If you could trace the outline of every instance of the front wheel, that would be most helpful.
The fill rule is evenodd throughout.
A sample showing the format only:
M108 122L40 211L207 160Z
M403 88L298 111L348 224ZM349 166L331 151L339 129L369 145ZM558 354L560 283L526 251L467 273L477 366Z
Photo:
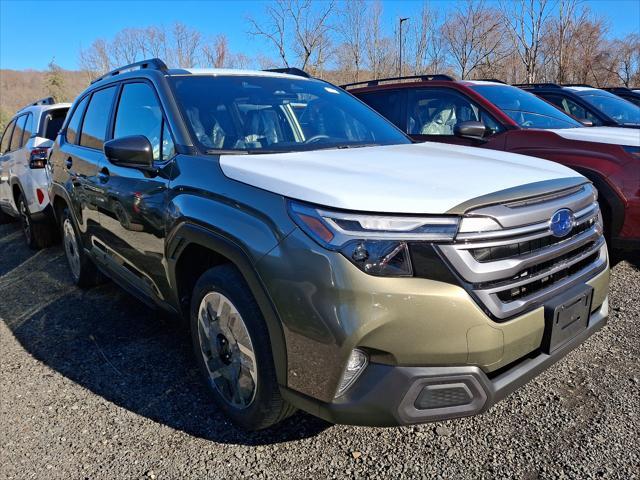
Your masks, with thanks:
M273 426L296 411L281 396L276 378L269 337L264 319L258 306L241 274L232 265L223 265L211 269L204 273L195 286L192 299L190 324L193 346L198 365L211 389L216 404L235 424L247 430L257 430Z
M67 207L62 211L61 220L61 229L65 253L72 276L73 282L78 286L84 288L90 287L99 284L103 277L93 262L87 255L82 248L75 224Z

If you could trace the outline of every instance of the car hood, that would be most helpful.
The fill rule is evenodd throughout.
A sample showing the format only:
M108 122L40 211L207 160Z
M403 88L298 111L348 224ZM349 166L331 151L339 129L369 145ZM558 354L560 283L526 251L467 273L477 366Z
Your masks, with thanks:
M227 177L287 197L325 206L349 210L390 213L420 213L439 214L456 211L456 206L473 204L470 200L480 197L495 197L495 192L508 191L508 199L528 197L532 189L519 187L533 184L540 185L559 179L584 179L574 171L557 163L517 154L460 146L428 142L416 144L321 150L302 152L238 155L221 155L220 166Z
M640 147L640 130L615 127L577 127L579 128L559 129L555 129L549 130L564 138L573 140L629 146L635 146Z

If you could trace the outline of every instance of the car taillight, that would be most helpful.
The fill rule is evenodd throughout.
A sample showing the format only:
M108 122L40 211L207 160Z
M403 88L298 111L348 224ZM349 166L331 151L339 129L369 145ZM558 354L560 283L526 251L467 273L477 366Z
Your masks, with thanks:
M45 168L47 163L50 149L45 147L36 147L31 150L30 156L29 165L31 169Z

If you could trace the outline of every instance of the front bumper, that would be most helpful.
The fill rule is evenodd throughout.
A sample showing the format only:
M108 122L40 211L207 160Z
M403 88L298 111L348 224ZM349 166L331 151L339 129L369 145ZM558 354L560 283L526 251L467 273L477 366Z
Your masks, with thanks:
M283 394L288 400L313 414L334 423L374 426L393 426L423 423L479 414L484 412L565 356L607 323L608 314L608 299L591 314L588 327L561 347L550 354L543 353L523 359L491 378L478 366L454 366L432 367L396 366L374 363L369 365L355 384L346 394L330 403L319 402L289 389L284 389ZM421 408L417 406L425 389L444 393L437 396L439 406L434 408Z

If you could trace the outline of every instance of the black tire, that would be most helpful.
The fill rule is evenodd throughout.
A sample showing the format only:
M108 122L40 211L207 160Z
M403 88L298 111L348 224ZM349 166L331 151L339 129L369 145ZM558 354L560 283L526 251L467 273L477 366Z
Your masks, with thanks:
M20 221L27 245L32 249L37 250L45 248L50 246L54 243L55 237L54 225L48 218L41 221L34 221L29 210L23 195L19 194L17 202L17 206L20 217Z
M11 222L15 221L15 218L10 215L6 214L0 207L0 225L11 223Z
M105 279L93 262L87 255L82 246L78 230L73 218L66 206L60 216L60 229L65 253L70 270L73 283L82 288L88 288L100 284Z
M277 381L268 332L263 316L248 286L239 271L233 265L222 265L208 270L200 278L194 288L191 304L190 323L193 348L199 368L212 393L216 404L234 424L246 430L260 430L276 424L294 413L296 409L282 398ZM244 407L238 408L228 401L212 379L205 361L205 352L202 347L199 320L200 307L203 300L210 293L223 295L239 313L241 323L248 333L252 351L254 355L257 381L253 385L253 397Z

